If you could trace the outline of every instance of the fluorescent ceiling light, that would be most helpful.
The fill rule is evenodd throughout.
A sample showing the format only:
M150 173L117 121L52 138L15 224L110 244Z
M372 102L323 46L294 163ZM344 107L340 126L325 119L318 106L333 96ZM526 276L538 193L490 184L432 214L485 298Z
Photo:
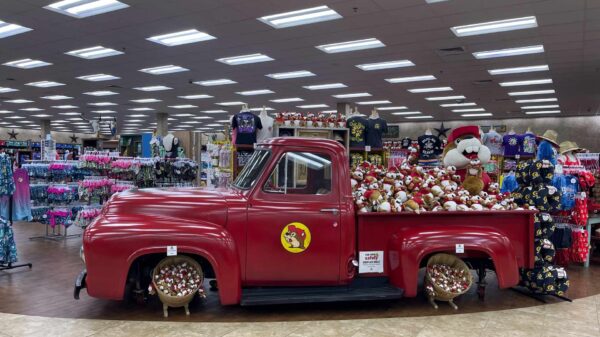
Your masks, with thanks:
M193 119L213 119L213 117L207 116L195 116L197 117L193 117ZM222 112L226 112L227 111L221 110L218 111ZM202 111L205 112L209 112L207 111ZM215 111L217 111L216 109Z
M90 112L101 114L109 114L116 113L116 111L110 110L93 110Z
M360 69L364 71L371 71L376 70L396 68L403 67L415 66L415 64L409 60L396 60L392 61L389 61L373 63L355 65Z
M424 115L422 116L410 116L404 117L407 119L431 119L434 117L430 115Z
M368 97L373 96L369 93L363 92L361 93L354 93L342 94L332 95L332 97L337 98L343 99L344 98L349 98L364 97Z
M216 127L220 127L223 125L219 124L208 124L205 126Z
M456 103L440 104L441 107L457 107L470 106L474 106L477 104L473 102L467 102L465 103Z
M247 96L257 95L270 94L274 93L274 91L267 89L257 89L259 90L254 90L246 91L236 92L236 94Z
M256 108L251 108L248 110L253 111L262 111L264 109L266 111L270 111L275 110L275 109L268 107L254 107Z
M229 102L223 102L215 103L216 105L227 106L234 106L247 104L245 102L237 101L231 101Z
M473 114L461 114L461 117L486 117L493 116L493 114L491 113L475 113Z
M158 99L152 98L147 98L143 99L140 99L130 100L131 102L140 103L152 103L159 102L163 101Z
M0 114L6 114L13 113L13 111L5 110L0 110Z
M169 90L173 88L161 85L156 85L152 86L136 87L135 87L132 89L143 91L158 91Z
M134 108L130 108L127 110L132 111L151 111L155 110L155 109L147 107L138 107Z
M176 114L172 116L179 117L192 117L195 115L187 113L182 113L184 114Z
M189 69L174 65L163 65L165 66L160 66L148 68L141 69L138 71L156 75L166 74L180 72L189 71Z
M559 105L555 104L556 105L541 105L527 106L523 106L520 108L526 110L529 109L548 109L559 108Z
M285 79L296 78L305 77L316 76L315 74L309 71L305 70L299 70L301 71L297 71L278 73L268 74L264 76L266 76L275 79Z
M32 108L22 108L18 110L27 111L41 111L45 110L40 108L34 107L30 107Z
M405 106L388 106L386 107L377 107L376 110L384 111L389 110L400 110L407 109L407 107Z
M276 29L284 28L321 22L339 19L343 17L332 9L327 6L319 6L310 8L265 16L256 19Z
M375 38L364 39L330 44L316 46L316 48L326 53L337 53L368 49L374 48L385 47L385 45L379 40Z
M325 108L329 107L328 105L324 104L313 104L309 105L301 105L296 107L306 109L317 108Z
M181 123L188 124L200 124L203 122L197 121L184 121ZM229 122L229 120L222 120L220 121L216 121L219 122Z
M324 110L320 112L323 113L329 113L329 114L333 113L337 113L337 110ZM366 116L363 114L358 114L361 116Z
M82 114L78 112L63 112L58 114L61 114L59 115L72 116L77 116ZM57 121L52 121L55 122L59 122Z
M0 20L0 38L4 38L15 35L27 32L32 30L32 29L22 26L15 24L8 23Z
M274 59L264 54L256 53L257 54L252 54L228 57L216 59L216 61L230 65L237 65L262 62L273 61Z
M8 116L4 118L11 119L23 119L26 117L18 116Z
M543 45L535 45L533 46L529 46L512 48L497 50L486 51L474 52L473 54L475 58L480 59L484 59L501 57L505 57L522 55L539 53L543 53L544 49Z
M46 9L62 14L81 19L82 18L122 9L129 7L129 5L116 0L63 0L44 7Z
M63 109L71 109L78 108L77 106L71 105L59 105L55 106L52 106L52 108Z
M451 31L457 36L460 37L478 35L501 32L523 29L534 28L538 26L537 21L535 16L529 16L527 17L515 18L481 23L451 27Z
M526 85L534 85L545 84L549 84L553 83L552 79L538 79L534 80L528 80L516 81L504 82L500 82L499 85L503 87L519 86Z
M214 79L216 80L212 80L198 81L192 83L204 86L216 86L221 85L234 84L238 82L228 79Z
M118 104L111 102L95 102L93 103L88 103L88 105L95 106L113 106Z
M540 99L532 99L516 100L515 102L520 104L527 103L532 103L551 102L556 102L557 100L557 98L542 98Z
M10 103L22 104L25 103L30 103L34 102L34 101L23 99L14 99L10 100L6 100L3 102Z
M554 94L556 90L552 89L548 89L550 90L539 90L531 91L513 92L509 92L508 95L511 96L520 96L533 95L550 94Z
M372 105L387 104L391 104L391 101L387 100L375 100L371 101L365 101L357 102L357 104L362 105Z
M405 112L393 112L390 114L395 115L417 115L422 113L419 111L407 111Z
M546 114L557 114L561 112L560 110L544 110L542 111L528 111L524 113L528 115Z
M385 79L385 80L391 83L404 83L422 81L435 80L436 78L435 76L431 75L424 75L420 76L401 77Z
M456 95L454 96L447 96L429 97L425 98L426 100L431 101L453 100L459 100L466 99L466 97L462 95Z
M52 63L45 62L40 60L35 60L28 58L24 58L26 59L21 59L4 63L3 65L14 67L22 69L29 69L39 67L52 65Z
M220 113L227 113L227 111L223 110L205 110L203 111L200 112L211 114ZM195 118L199 118L201 117L197 117Z
M34 82L26 83L25 85L38 87L43 88L59 86L65 85L66 84L52 81L37 81L39 82Z
M16 89L5 87L0 87L0 93L5 93L18 91L18 89Z
M216 39L216 37L203 32L201 32L195 29L186 30L177 32L154 36L147 38L147 40L153 42L167 46L174 46Z
M408 89L409 92L414 93L421 93L436 92L446 91L450 91L454 90L450 87L431 87L429 88L420 88Z
M120 77L114 76L109 74L105 74L99 73L101 74L82 75L84 76L75 77L82 80L91 81L100 81L113 80L120 79Z
M474 112L485 111L485 109L483 108L466 108L464 109L453 109L452 112Z
M188 104L184 104L182 105L177 105L167 106L170 108L179 109L196 108L198 107L195 105Z
M182 96L178 96L178 98L186 99L190 100L194 99L198 99L213 98L213 96L205 94L198 94L194 95L190 95Z
M101 46L95 46L91 47L67 52L65 54L86 59L94 59L111 56L123 54L123 52Z
M101 90L97 91L85 92L83 94L94 96L104 96L115 95L119 93L107 90Z
M542 71L546 71L550 70L548 65L536 65L534 66L513 67L511 68L504 68L488 70L489 74L492 75L500 75L509 74L524 73Z
M73 97L62 95L51 95L49 96L45 96L41 97L42 99L55 100L59 100L72 99Z
M297 102L300 101L304 101L304 99L298 97L294 97L292 98L286 98L276 99L270 100L271 102L278 103Z
M449 1L447 0L425 0L427 4L428 3L429 4L442 2Z
M51 117L52 117L52 115L46 114L35 114L37 115L32 115L32 117L42 118Z
M325 84L313 85L303 86L303 88L311 90L321 90L328 89L343 88L348 87L344 84L342 83L327 83L329 84Z

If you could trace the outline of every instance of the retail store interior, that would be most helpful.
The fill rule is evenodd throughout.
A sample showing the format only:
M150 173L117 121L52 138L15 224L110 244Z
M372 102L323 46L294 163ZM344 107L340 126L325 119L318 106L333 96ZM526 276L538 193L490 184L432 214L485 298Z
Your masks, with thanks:
M0 337L33 336L474 336L600 336L600 45L600 0L171 0L2 0L0 4Z

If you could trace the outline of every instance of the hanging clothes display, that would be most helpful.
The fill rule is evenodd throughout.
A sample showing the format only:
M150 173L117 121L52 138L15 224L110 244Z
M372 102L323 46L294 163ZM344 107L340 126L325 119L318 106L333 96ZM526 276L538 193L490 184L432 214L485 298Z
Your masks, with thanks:
M17 262L17 253L13 230L9 222L2 218L0 218L0 264L7 264Z
M22 221L20 220L28 221L32 221L31 206L30 191L29 176L27 170L20 168L15 170L13 175L15 187L15 191L13 195L13 221Z
M17 254L13 231L11 225L8 221L10 204L10 196L14 193L15 187L13 179L12 162L9 156L5 154L0 154L0 195L2 199L0 205L1 209L0 226L0 264L7 264L17 262Z

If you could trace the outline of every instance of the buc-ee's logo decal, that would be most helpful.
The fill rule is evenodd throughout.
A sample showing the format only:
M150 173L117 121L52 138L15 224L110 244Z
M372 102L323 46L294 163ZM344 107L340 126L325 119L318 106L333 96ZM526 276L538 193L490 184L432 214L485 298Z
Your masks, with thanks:
M309 228L303 224L298 222L294 222L289 224L284 227L281 233L281 243L284 248L289 252L294 253L300 253L306 250L309 246L311 242L311 234Z

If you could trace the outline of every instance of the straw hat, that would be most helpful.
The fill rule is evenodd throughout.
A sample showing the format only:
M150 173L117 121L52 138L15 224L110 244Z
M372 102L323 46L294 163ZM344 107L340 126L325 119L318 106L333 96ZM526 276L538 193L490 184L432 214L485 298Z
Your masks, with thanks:
M559 153L562 154L573 151L579 151L584 150L578 146L575 142L567 141L565 141L560 143L560 148Z
M559 147L558 140L558 134L556 131L549 129L550 130L546 130L543 135L536 137L539 139L545 140L553 144L554 146Z

